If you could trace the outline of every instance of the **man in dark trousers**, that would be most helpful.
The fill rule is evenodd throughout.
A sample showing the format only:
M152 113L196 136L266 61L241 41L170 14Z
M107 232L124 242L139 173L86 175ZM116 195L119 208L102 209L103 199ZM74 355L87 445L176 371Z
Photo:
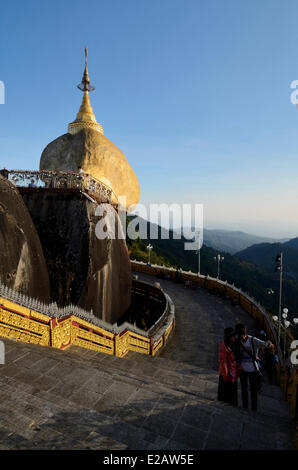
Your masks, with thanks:
M240 378L242 394L242 402L244 408L248 408L248 381L250 385L251 395L251 409L256 412L257 409L257 398L259 386L260 373L258 363L258 349L266 347L273 347L273 344L269 341L263 341L257 338L247 334L247 330L244 324L239 324L235 326L235 331L237 335L236 357L241 366L241 373Z

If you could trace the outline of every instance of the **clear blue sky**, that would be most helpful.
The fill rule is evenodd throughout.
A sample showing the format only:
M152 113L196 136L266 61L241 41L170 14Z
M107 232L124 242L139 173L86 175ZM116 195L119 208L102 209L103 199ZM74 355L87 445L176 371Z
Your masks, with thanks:
M139 179L141 187L141 203L204 203L205 227L239 229L259 234L278 236L298 236L298 111L290 100L290 83L298 77L298 2L294 0L162 0L30 1L1 4L0 27L0 78L6 86L6 104L0 106L0 166L11 168L38 168L41 152L50 141L66 132L68 123L74 119L81 100L81 93L75 87L81 80L83 69L83 49L86 44L89 50L89 73L96 90L90 98L98 122L104 125L106 136L122 149Z

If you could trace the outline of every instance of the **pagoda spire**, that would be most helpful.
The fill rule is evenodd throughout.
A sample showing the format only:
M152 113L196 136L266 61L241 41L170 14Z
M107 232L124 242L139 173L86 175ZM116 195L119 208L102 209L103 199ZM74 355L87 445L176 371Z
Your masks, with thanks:
M80 90L85 92L86 91L91 92L95 90L95 88L91 85L90 84L90 80L87 65L87 59L88 49L89 48L85 47L85 67L83 77L81 83L77 86Z
M81 130L89 128L97 131L104 134L103 126L97 123L96 118L94 113L90 102L89 93L96 89L90 84L90 81L87 64L87 58L88 50L85 46L85 66L83 75L81 83L77 87L84 92L81 105L76 117L75 121L74 121L68 125L68 133L75 134Z

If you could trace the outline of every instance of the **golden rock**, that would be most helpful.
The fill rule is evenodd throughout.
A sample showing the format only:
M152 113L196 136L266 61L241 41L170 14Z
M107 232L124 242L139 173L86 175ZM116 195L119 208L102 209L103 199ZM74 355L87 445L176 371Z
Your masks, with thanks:
M80 168L86 173L99 180L113 190L113 203L117 203L120 197L126 197L126 208L138 203L140 196L140 187L136 176L122 151L105 136L103 126L97 123L92 107L90 103L89 92L95 90L90 84L89 74L87 67L87 49L85 49L85 67L82 81L77 87L84 92L81 105L75 120L68 125L68 133L61 136L49 144L42 153L40 161L40 170L69 171L76 172Z
M64 134L49 144L44 150L41 156L40 163L40 170L69 171L77 172L79 167L108 186L114 191L113 202L117 203L119 196L126 196L126 206L137 204L140 194L139 184L136 176L120 149L115 145L101 133L91 128L84 128L74 134Z

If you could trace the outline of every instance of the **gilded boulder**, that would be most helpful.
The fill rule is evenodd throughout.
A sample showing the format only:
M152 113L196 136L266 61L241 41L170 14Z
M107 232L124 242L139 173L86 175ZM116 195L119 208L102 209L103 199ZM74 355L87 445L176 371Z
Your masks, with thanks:
M40 170L68 171L72 171L76 172L80 166L86 174L88 173L108 186L112 189L114 194L113 201L115 204L120 196L125 196L127 207L138 203L140 195L140 187L136 176L122 151L106 137L101 133L92 129L83 129L74 134L67 133L52 141L44 150L41 156L40 163Z

